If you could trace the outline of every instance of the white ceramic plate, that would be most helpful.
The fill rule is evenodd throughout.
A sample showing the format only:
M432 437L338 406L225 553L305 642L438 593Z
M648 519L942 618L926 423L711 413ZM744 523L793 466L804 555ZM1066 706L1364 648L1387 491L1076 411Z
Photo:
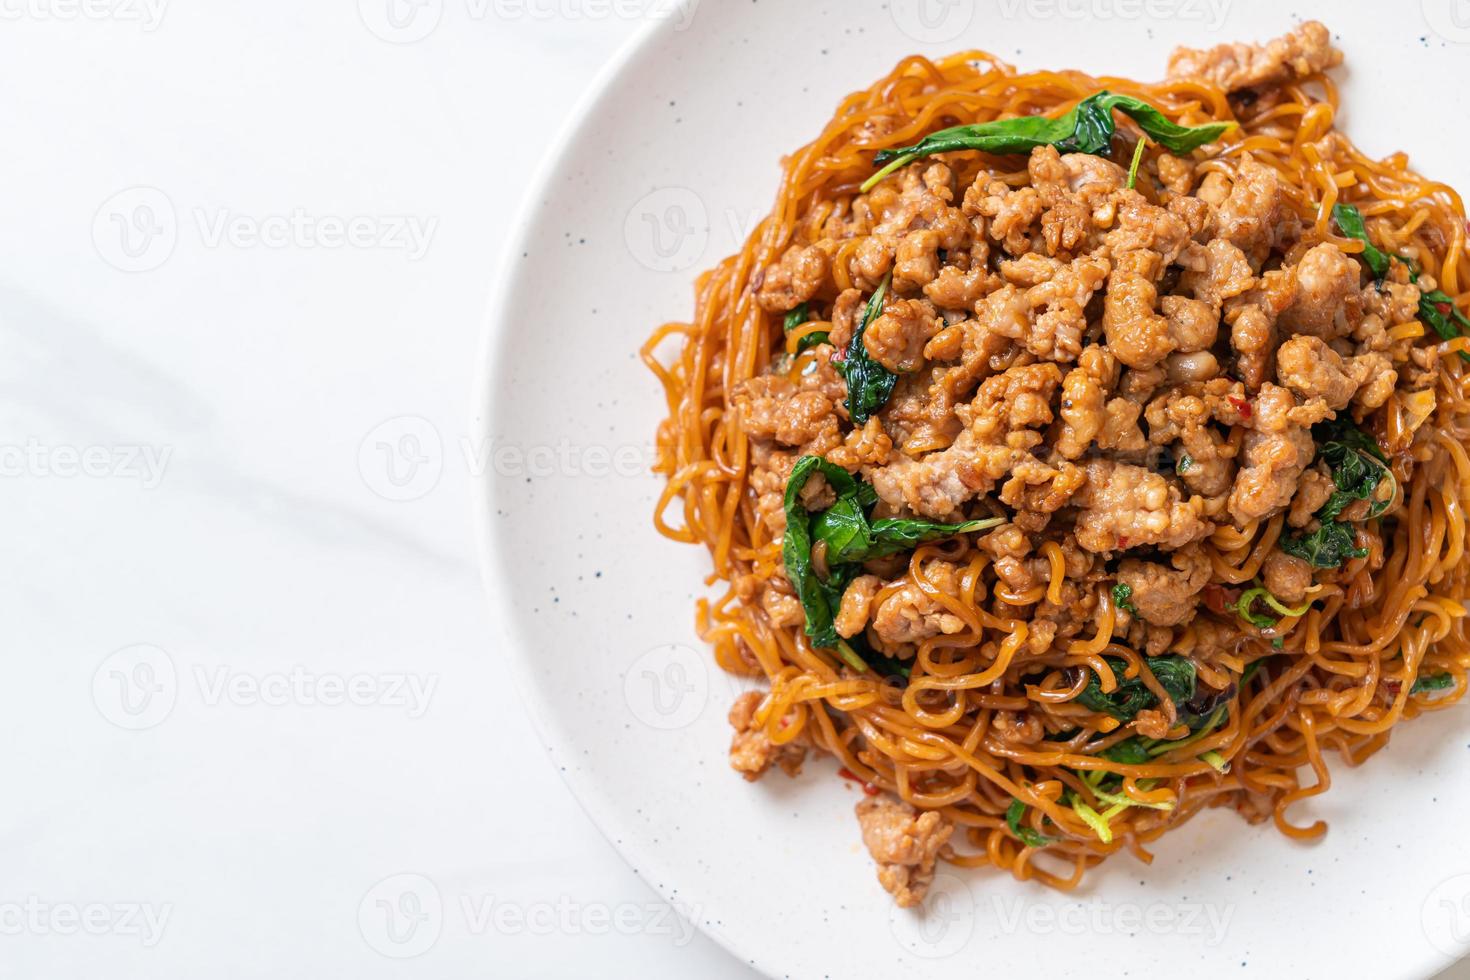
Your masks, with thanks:
M774 977L976 975L1057 977L1219 975L1424 977L1447 964L1470 932L1470 780L1464 779L1468 735L1459 710L1423 719L1357 772L1336 761L1332 791L1294 814L1331 822L1326 840L1304 847L1222 811L1203 815L1160 842L1152 867L1122 854L1092 873L1082 891L1063 896L986 870L942 874L927 917L894 910L861 846L852 808L857 794L819 760L796 782L776 775L749 786L727 768L725 711L737 686L714 667L693 629L692 603L710 566L704 550L664 541L649 524L659 482L645 473L662 395L635 352L656 323L689 317L694 275L734 249L773 199L780 156L814 136L842 96L886 72L902 55L982 47L1024 67L1063 67L1159 78L1172 45L1274 37L1317 6L1347 53L1344 126L1370 154L1408 148L1419 168L1470 189L1458 134L1470 129L1465 100L1441 98L1462 74L1470 23L1453 19L1455 0L1389 8L1381 4L1249 5L1220 0L898 0L878 2L703 2L652 26L604 75L547 162L497 287L486 349L483 434L495 447L481 517L487 582L504 633L497 653L512 665L551 754L587 810L640 873L723 945Z

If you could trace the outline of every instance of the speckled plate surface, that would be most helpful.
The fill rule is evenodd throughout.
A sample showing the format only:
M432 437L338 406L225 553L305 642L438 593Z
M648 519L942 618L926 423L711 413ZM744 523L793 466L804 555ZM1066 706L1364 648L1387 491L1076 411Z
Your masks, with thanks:
M1024 67L1061 67L1158 78L1172 45L1274 37L1302 15L1324 18L1345 50L1343 126L1364 149L1378 155L1405 147L1421 170L1470 188L1456 136L1470 128L1466 99L1447 99L1470 51L1470 17L1450 0L1386 7L1374 3L1274 5L1212 1L896 0L892 2L706 2L667 9L603 76L547 163L496 288L483 365L482 433L493 445L481 516L486 578L499 634L489 654L509 662L556 764L592 816L644 877L733 953L775 977L1034 976L1428 977L1470 946L1470 782L1464 775L1470 733L1458 709L1415 722L1361 770L1336 763L1334 788L1295 814L1331 823L1326 840L1306 846L1222 812L1204 814L1159 843L1151 867L1122 854L1092 873L1081 890L1064 896L984 870L943 872L925 915L894 911L863 852L851 809L857 797L825 760L809 763L803 778L746 784L727 768L725 711L738 685L717 670L694 632L692 606L710 566L704 551L659 538L649 520L660 483L646 472L663 397L636 352L656 324L690 316L694 276L734 248L773 200L780 155L812 138L843 95L872 81L904 55L982 47Z

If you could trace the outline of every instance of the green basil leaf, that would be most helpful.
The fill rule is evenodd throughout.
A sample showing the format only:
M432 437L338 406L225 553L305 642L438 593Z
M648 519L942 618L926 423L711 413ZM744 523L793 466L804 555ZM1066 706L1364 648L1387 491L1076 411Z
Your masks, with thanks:
M784 332L788 334L810 320L808 302L803 302L786 314L783 325ZM828 342L830 334L826 331L817 331L802 336L798 342L795 353L800 353L812 347Z
M845 379L847 390L846 404L849 416L854 425L863 425L888 402L898 377L869 356L863 342L865 331L881 314L891 276L886 276L867 304L862 319L854 331L843 361L836 362L835 366Z
M831 569L832 574L825 583L811 566L811 519L800 499L800 492L814 473L821 472L839 496L854 493L857 481L843 469L817 456L804 456L795 464L788 479L783 502L787 525L783 539L782 555L787 577L802 606L806 622L805 631L815 647L836 648L841 639L835 630L834 619L846 582L839 569Z
M812 533L814 541L825 541L828 547L826 559L829 565L838 562L862 561L873 545L872 531L863 508L854 495L840 497L834 505L816 517L812 523Z
M1316 515L1322 526L1312 533L1284 535L1279 542L1284 553L1306 561L1317 568L1338 568L1348 559L1365 557L1368 551L1355 546L1355 531L1352 525L1335 520L1354 500L1373 500L1367 519L1379 516L1391 505L1394 494L1380 494L1378 488L1385 479L1392 483L1394 478L1387 465L1387 457L1374 439L1344 417L1321 423L1313 427L1313 435L1318 443L1318 458L1330 467L1335 490Z
M836 533L831 537L824 537L829 511L818 519L817 538L829 540L829 562L836 548L837 560L861 562L909 551L921 544L965 533L989 529L1005 522L1005 518L992 518L949 524L910 519L884 518L866 524L865 533L847 534L848 509L844 508L840 517L832 523Z
M1115 108L1131 118L1153 140L1175 155L1188 153L1218 139L1234 125L1233 123L1214 123L1191 127L1175 123L1153 105L1131 96L1103 92L1094 97L1110 110Z
M784 320L784 332L788 333L809 320L809 302L803 302L786 313Z
M1410 694L1448 690L1454 687L1454 678L1452 674L1445 673L1430 675L1419 675L1411 687Z
M1158 699L1139 676L1128 680L1122 676L1127 663L1119 657L1104 658L1116 675L1117 685L1113 693L1103 694L1098 676L1093 673L1082 693L1077 696L1076 701L1092 710L1108 714L1121 722L1131 721L1142 710L1157 706ZM1147 666L1177 706L1192 700L1195 692L1196 678L1195 666L1187 658L1174 656L1146 658Z
M1328 442L1319 447L1318 458L1330 466L1335 490L1315 516L1324 523L1334 519L1353 502L1360 500L1373 500L1368 516L1370 519L1382 513L1392 503L1392 495L1385 499L1375 499L1377 488L1386 477L1392 483L1393 477L1386 465L1378 459L1346 442Z
M1214 123L1193 127L1176 124L1155 107L1139 99L1103 90L1085 99L1061 117L1028 116L953 127L933 133L913 146L883 150L875 155L874 165L882 168L860 187L865 192L891 173L917 159L939 153L969 150L1000 154L1026 153L1039 146L1052 145L1061 153L1106 154L1116 129L1113 113L1115 109L1131 117L1146 134L1174 154L1187 153L1221 137L1234 123Z
M1035 848L1042 848L1054 842L1054 838L1047 837L1028 827L1021 824L1027 808L1025 804L1019 799L1013 799L1006 813L1007 824L1012 833L1026 845Z
M876 673L887 678L900 677L907 681L911 674L911 667L898 659L879 652L868 645L864 636L860 634L853 637L847 641Z
M1368 453L1381 462L1387 463L1387 456L1374 438L1359 428L1346 415L1319 423L1312 428L1313 438L1319 446L1335 442L1342 443L1353 449Z
M869 511L878 500L875 488L819 456L804 456L796 462L788 479L783 502L787 525L782 545L783 562L789 580L803 608L806 632L815 647L838 649L849 663L860 662L886 673L908 676L910 670L899 662L869 648L860 636L844 640L836 631L834 621L845 587L862 572L861 562L910 550L921 543L996 526L1006 521L1000 517L948 524L919 520L887 518L869 522ZM813 516L801 502L801 492L815 473L821 473L838 499L831 507ZM827 580L823 580L812 566L811 550L818 541L826 545Z
M961 534L988 529L1006 522L1000 517L947 524L918 519L886 518L870 521L868 513L878 496L870 484L854 480L852 488L839 492L838 501L811 522L812 542L826 542L827 548L826 559L829 567L839 563L859 563L912 550L921 544Z
M1233 684L1223 690L1199 689L1193 697L1176 707L1177 719L1189 727L1190 735L1174 740L1150 739L1134 734L1099 753L1097 757L1124 764L1139 765L1152 763L1158 756L1178 749L1198 740L1220 725L1228 716L1228 702L1235 696L1237 687ZM1104 776L1100 783L1105 785L1109 780Z
M1392 259L1401 262L1409 268L1412 281L1417 282L1420 273L1416 263L1408 258L1383 252L1369 240L1361 213L1355 206L1347 204L1334 205L1333 217L1343 234L1363 242L1364 246L1361 256L1372 272L1375 279L1380 281L1387 275ZM1445 340L1452 340L1470 332L1470 320L1457 307L1453 298L1439 290L1420 294L1419 318ZM1470 352L1460 351L1460 357L1470 363Z
M1436 334L1445 340L1452 340L1470 333L1470 320L1455 305L1454 299L1439 289L1421 295L1419 310L1419 318L1434 330ZM1470 363L1470 353L1460 351L1460 357Z
M1370 269L1376 280L1382 280L1388 273L1392 259L1397 258L1377 248L1368 237L1362 215L1358 208L1350 204L1338 203L1333 208L1333 218L1344 236L1359 240L1364 246L1360 256Z
M1352 525L1335 521L1324 522L1316 531L1307 534L1289 535L1281 537L1280 547L1287 554L1301 559L1318 568L1339 568L1346 560L1367 557L1368 549L1355 547L1355 532Z
M1026 153L1039 146L1052 145L1064 152L1100 153L1107 148L1114 130L1111 117L1101 118L1093 96L1061 117L1028 116L953 127L930 134L913 146L881 150L875 155L874 164L886 168L874 177L880 179L896 168L923 157L951 151L981 151L996 154Z
M1099 754L1101 758L1125 764L1138 765L1150 763L1152 759L1145 741L1141 736L1133 735L1113 745Z

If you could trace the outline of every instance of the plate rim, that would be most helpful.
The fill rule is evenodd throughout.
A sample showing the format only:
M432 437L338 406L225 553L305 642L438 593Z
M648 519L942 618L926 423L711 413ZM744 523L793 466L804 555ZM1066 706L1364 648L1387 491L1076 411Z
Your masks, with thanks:
M751 951L740 948L724 931L710 925L706 913L713 907L705 895L696 903L674 900L679 888L658 883L650 869L663 866L652 853L634 854L636 835L618 820L595 781L574 767L557 764L557 757L575 751L570 738L557 731L521 650L529 647L516 636L514 606L502 557L503 532L494 517L501 494L501 478L492 471L473 481L472 502L481 583L492 613L491 628L505 644L513 686L542 748L575 803L627 867L656 894L735 960L773 980L778 974ZM537 171L515 211L491 283L491 292L482 321L470 427L477 445L490 445L498 416L495 380L504 361L512 282L516 278L517 256L524 251L546 198L573 139L623 75L678 23L673 17L649 20L626 39L586 84L539 160Z

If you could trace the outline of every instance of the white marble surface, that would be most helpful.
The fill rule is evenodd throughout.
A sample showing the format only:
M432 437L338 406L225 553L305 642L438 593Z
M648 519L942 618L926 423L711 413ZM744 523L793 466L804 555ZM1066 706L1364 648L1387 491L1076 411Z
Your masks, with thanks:
M0 606L10 627L0 697L6 791L0 817L0 974L27 977L753 977L753 973L671 916L587 821L543 754L489 642L469 513L477 459L470 435L482 309L512 212L552 132L597 68L641 23L607 8L478 0L403 2L397 27L381 18L387 2L288 3L283 0L25 0L0 7L0 133L0 522ZM419 908L395 904L404 891L423 897Z
M521 7L446 0L438 29L415 44L388 44L367 27L355 1L174 0L161 7L109 0L84 8L61 1L0 9L1 103L0 292L0 539L5 542L0 604L10 625L0 697L6 791L0 817L0 975L24 977L391 977L754 976L669 914L584 817L539 746L490 643L471 523L473 384L488 283L520 194L554 130L599 65L640 26L638 18L517 15ZM402 872L427 876L443 904L409 944L385 934L375 883ZM395 486L378 442L399 454L406 416L427 420L419 476ZM431 948L411 960L380 955L407 951L438 932ZM357 244L339 243L355 217Z

